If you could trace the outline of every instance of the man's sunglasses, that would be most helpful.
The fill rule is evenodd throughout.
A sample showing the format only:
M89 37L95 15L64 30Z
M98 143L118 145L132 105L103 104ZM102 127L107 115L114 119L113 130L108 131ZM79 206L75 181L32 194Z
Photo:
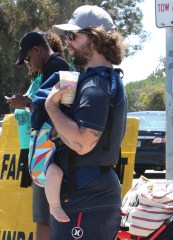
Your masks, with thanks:
M88 29L83 29L85 30L79 30L78 32L66 31L64 33L65 37L68 37L70 41L74 41L75 40L77 35L75 34L80 33L81 33L89 35L93 34L91 32L90 33Z
M27 64L31 63L30 62L30 57L25 57L24 59L24 63Z

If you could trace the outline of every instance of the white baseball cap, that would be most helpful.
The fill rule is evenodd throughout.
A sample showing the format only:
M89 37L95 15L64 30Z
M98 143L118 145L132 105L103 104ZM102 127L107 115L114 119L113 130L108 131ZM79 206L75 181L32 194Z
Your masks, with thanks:
M106 31L114 31L116 28L110 15L103 9L97 6L89 5L85 5L76 9L73 13L71 18L68 22L67 24L53 25L53 29L57 34L62 35L64 34L64 31L77 31L88 28L93 27L103 26L104 27Z

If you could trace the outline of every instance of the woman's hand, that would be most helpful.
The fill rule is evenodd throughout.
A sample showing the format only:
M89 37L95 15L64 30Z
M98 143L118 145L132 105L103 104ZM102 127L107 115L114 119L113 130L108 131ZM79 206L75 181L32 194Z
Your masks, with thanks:
M25 95L25 96L18 94L17 94L13 96L9 99L7 99L7 103L10 104L14 109L18 108L16 109L24 109L26 105L27 102L32 101L29 97Z

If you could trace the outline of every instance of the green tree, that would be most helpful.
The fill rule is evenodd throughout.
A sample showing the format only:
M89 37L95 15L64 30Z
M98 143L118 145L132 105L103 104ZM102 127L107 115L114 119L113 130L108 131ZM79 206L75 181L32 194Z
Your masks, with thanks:
M0 93L0 99L1 103L0 108L0 113L6 113L8 110L8 106L5 102L4 95L10 96L16 93L24 93L30 83L30 77L27 76L27 72L26 68L22 67L16 67L15 63L17 59L19 48L19 41L23 34L36 28L39 28L43 30L47 30L50 29L56 18L59 10L59 5L57 1L51 0L52 1L42 0L33 1L23 0L12 1L6 0L0 0L0 19L1 17L0 26L0 52L1 56L0 65L0 80L1 84Z
M137 111L158 110L165 110L165 106L166 102L165 98L165 79L164 77L160 78L154 77L150 77L145 80L143 80L135 82L131 82L129 83L125 86L127 94L128 102L128 110L129 112L133 111Z
M150 109L154 110L153 109L157 111L157 110L160 111L164 111L166 107L165 91L165 87L162 85L162 86L158 87L160 86L153 87L153 92L150 96L150 98L147 104L146 105L146 110L152 110Z
M50 30L53 24L59 24L66 21L70 18L72 12L80 5L89 4L98 5L102 7L110 13L118 29L126 39L130 36L138 36L139 40L139 44L133 44L129 49L127 56L142 48L142 43L146 38L146 34L143 30L143 26L141 22L143 16L141 11L137 5L144 0L115 0L105 1L95 0L91 1L81 0L0 0L0 52L1 56L0 63L0 85L1 83L0 92L0 113L8 113L8 106L5 102L4 95L10 95L17 93L24 93L30 83L30 77L28 77L26 68L22 67L17 67L15 64L18 54L18 46L20 38L27 32L37 28L44 31L46 30Z

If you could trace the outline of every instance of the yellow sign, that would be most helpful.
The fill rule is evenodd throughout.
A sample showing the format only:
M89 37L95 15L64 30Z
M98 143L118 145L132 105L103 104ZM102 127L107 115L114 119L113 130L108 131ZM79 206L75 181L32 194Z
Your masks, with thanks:
M19 157L20 149L19 144L17 124L12 113L5 116L3 123L2 134L0 138L0 240L35 240L35 225L32 221L32 191L31 187L27 188L20 188L20 181L21 177L22 165L19 161Z
M125 169L124 174L122 188L122 198L124 197L127 192L131 189L132 185L134 171L134 167L136 151L137 141L138 137L139 119L137 118L132 117L128 117L127 119L127 123L125 135L123 140L121 148L122 156L123 158L127 158L127 164L125 165Z

